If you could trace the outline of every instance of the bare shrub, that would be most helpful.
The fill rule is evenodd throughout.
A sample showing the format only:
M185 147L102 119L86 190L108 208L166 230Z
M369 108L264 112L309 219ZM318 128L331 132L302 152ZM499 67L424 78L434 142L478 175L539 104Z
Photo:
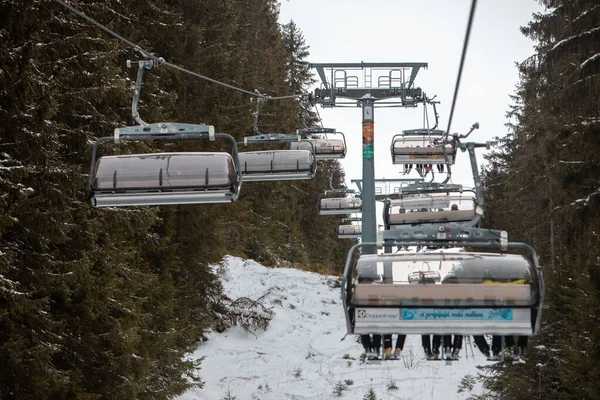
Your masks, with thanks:
M221 315L221 319L217 325L221 327L221 332L232 326L239 326L245 331L251 333L259 329L266 330L268 327L273 317L273 311L269 308L265 307L262 303L271 292L270 289L267 293L255 300L245 297L241 297L233 301L228 298L224 300L225 313Z
M413 370L416 369L420 367L424 359L418 358L411 348L408 353L404 352L402 353L401 357L402 365L407 369Z

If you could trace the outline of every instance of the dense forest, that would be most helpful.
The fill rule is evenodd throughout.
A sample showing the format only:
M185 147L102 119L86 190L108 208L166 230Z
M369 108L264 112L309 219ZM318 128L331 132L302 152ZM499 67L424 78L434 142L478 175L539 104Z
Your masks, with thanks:
M232 204L94 209L89 202L89 173L92 145L97 138L111 135L115 127L132 125L131 100L136 68L126 68L126 59L139 60L139 54L51 0L2 0L0 8L0 254L0 398L159 399L176 396L191 385L202 385L201 361L185 357L207 330L219 323L227 303L212 265L228 254L251 258L270 266L288 266L339 274L351 241L339 241L334 234L339 218L317 216L317 195L328 188L338 162L321 162L315 180L244 184L240 199ZM536 15L522 32L536 42L536 54L518 64L520 79L509 114L508 135L500 139L485 168L486 226L508 231L512 240L529 242L539 251L546 283L546 298L541 335L531 338L525 366L481 368L485 392L477 399L600 399L600 191L600 7L597 0L540 0L547 10ZM157 56L220 81L273 96L301 93L313 82L306 62L309 52L301 31L293 22L279 26L277 0L163 0L107 1L77 0L69 3ZM253 133L253 105L249 96L160 65L145 73L140 106L141 117L148 122L170 121L211 124L239 140ZM303 98L264 102L258 124L262 132L290 133L303 125L317 122ZM109 147L110 152L157 151L165 146L193 152L215 144L193 142L164 144L148 143ZM343 174L335 173L334 185L341 185Z
M318 216L317 196L330 185L330 176L340 165L336 162L321 162L316 178L310 181L244 184L240 199L233 204L95 209L89 201L89 172L92 146L97 137L110 136L116 127L132 125L131 100L136 68L126 69L126 59L139 60L139 54L53 1L44 0L0 1L0 333L0 398L156 399L175 396L192 384L202 385L202 377L195 372L200 361L184 357L226 310L220 282L210 266L229 254L252 258L269 266L291 266L339 274L351 241L338 241L335 230L340 218ZM306 60L309 49L295 24L278 25L278 3L274 0L166 0L106 1L78 0L69 3L154 54L190 70L236 86L273 96L297 94L312 83ZM170 121L211 124L239 140L252 133L254 105L249 96L160 65L145 73L139 112L146 122ZM303 124L315 124L315 116L301 98L265 102L258 123L262 132L292 133ZM160 145L148 142L113 148L109 151L154 151ZM198 151L206 143L166 143L184 151ZM334 183L339 185L344 175L336 173Z
M485 173L486 199L486 226L507 230L512 239L531 243L539 251L546 283L546 296L541 334L530 341L526 366L510 368L488 368L484 382L488 392L478 399L594 399L600 398L600 281L600 8L597 0L541 0L547 11L535 15L522 32L536 43L536 53L519 64L520 81L514 96L514 104L509 113L509 133L489 157Z

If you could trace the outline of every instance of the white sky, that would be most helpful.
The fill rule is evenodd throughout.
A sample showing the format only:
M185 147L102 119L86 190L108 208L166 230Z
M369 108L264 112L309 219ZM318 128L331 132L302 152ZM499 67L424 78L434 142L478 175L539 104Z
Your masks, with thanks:
M440 128L446 130L471 1L467 0L425 0L421 1L389 0L356 1L352 0L281 0L280 23L287 23L292 18L303 32L311 54L307 61L315 63L344 62L428 62L429 68L420 70L414 83L430 97L437 94ZM523 60L533 54L533 43L519 32L519 27L530 22L532 13L543 10L534 0L480 0L477 7L466 61L451 129L452 132L465 133L475 121L482 126L469 137L474 141L483 142L506 134L506 115L518 78L515 62ZM416 109L388 108L375 110L375 178L401 178L399 167L392 164L389 149L392 137L403 130L422 127L423 108ZM318 107L325 127L335 128L345 133L348 144L348 156L342 163L348 181L362 177L362 139L360 108L345 108L323 109ZM451 181L471 187L473 183L468 154L459 152ZM483 150L478 149L478 160L481 166ZM446 175L436 176L436 181L441 181Z

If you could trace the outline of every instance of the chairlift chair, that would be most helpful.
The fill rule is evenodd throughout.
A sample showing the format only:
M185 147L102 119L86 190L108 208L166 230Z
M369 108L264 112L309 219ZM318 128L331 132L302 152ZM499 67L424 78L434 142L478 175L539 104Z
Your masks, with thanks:
M169 123L158 123L116 129L113 137L103 137L96 141L93 149L90 175L91 201L95 207L185 204L226 203L237 199L241 188L242 178L238 167L239 161L235 139L227 134L214 133L214 127L206 125ZM105 156L97 158L97 149L100 144L110 141L154 140L159 139L176 140L194 138L214 140L216 138L232 141L232 152L181 152L138 154Z
M348 215L362 212L362 200L358 197L351 197L347 196L355 193L355 191L351 189L331 189L319 195L318 201L319 215ZM327 197L332 195L336 197Z
M344 134L335 130L336 129L315 127L311 128L298 129L296 133L307 137L301 141L297 142L293 142L289 145L291 150L314 150L316 160L324 160L343 159L346 154L346 143ZM322 135L325 137L320 137Z
M138 71L132 103L132 117L139 125L114 129L114 137L102 137L94 143L90 173L91 202L96 207L185 204L226 203L238 199L242 182L237 145L233 137L224 133L215 133L212 125L164 122L151 124L144 122L139 115L138 106L144 71L157 65L158 60L142 60L135 62L128 61L126 65L138 64ZM180 152L124 155L97 157L97 151L100 144L110 141L164 140L205 139L212 141L218 138L229 140L232 144L231 154L226 152Z
M415 284L428 282L433 283L441 282L441 274L437 271L417 271L413 272L410 272L408 276L408 284Z
M337 228L337 237L340 239L360 239L361 237L362 229L361 225L353 224L347 224L343 225L339 225Z
M418 164L454 164L456 149L452 142L445 141L445 132L441 130L419 129L405 130L400 134L395 135L392 139L391 150L392 160L393 164L403 165Z
M242 174L245 182L296 180L311 179L316 175L317 166L314 146L309 143L309 149L281 150L248 151L239 153ZM255 114L254 125L254 131L257 135L245 137L243 142L238 143L243 145L256 144L279 144L300 142L301 138L299 135L289 134L264 134L259 132L257 119L259 110L259 105L261 101L257 101L257 110Z
M429 225L422 227L383 232L377 243L361 243L352 247L348 256L342 281L342 296L348 334L390 334L401 332L406 334L509 335L533 335L539 333L544 297L544 283L536 252L529 244L508 241L506 232L471 228ZM495 249L494 253L464 252L443 253L439 252L380 254L361 254L361 248L374 245L386 246L473 247ZM406 279L411 273L422 271L430 263L438 264L443 283L439 284L424 279L423 283L415 284ZM526 250L527 255L509 254L502 252L514 249Z
M312 153L306 150L271 150L267 151L239 152L240 166L244 182L293 180L312 179L316 172L316 161Z
M423 195L406 195L396 199L389 199L384 202L384 223L386 230L402 227L429 224L459 225L467 227L475 227L479 225L483 212L482 208L478 206L474 193L466 191L461 193L430 193Z

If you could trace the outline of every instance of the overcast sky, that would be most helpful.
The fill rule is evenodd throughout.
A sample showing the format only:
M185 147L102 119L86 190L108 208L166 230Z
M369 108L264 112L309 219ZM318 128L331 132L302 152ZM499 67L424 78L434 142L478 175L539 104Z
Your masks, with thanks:
M280 23L287 23L292 19L303 32L310 51L309 62L318 63L341 62L428 62L429 68L419 72L415 82L430 97L437 95L441 129L446 129L470 7L471 0L427 0L417 1L395 0L281 0ZM506 115L518 78L515 62L524 60L533 54L533 43L520 33L519 27L527 25L533 13L544 10L533 0L479 0L477 8L451 132L465 133L475 121L482 126L470 136L471 140L484 142L506 134ZM404 129L422 128L423 108L414 109L388 108L375 110L375 172L377 178L392 178L403 177L399 172L399 167L392 164L389 150L392 137ZM325 109L318 107L325 127L332 127L344 132L348 143L348 156L342 162L348 180L362 177L361 113L359 108L343 108ZM467 153L460 153L452 175L454 183L472 186L473 182ZM478 150L478 160L483 163L482 150Z

